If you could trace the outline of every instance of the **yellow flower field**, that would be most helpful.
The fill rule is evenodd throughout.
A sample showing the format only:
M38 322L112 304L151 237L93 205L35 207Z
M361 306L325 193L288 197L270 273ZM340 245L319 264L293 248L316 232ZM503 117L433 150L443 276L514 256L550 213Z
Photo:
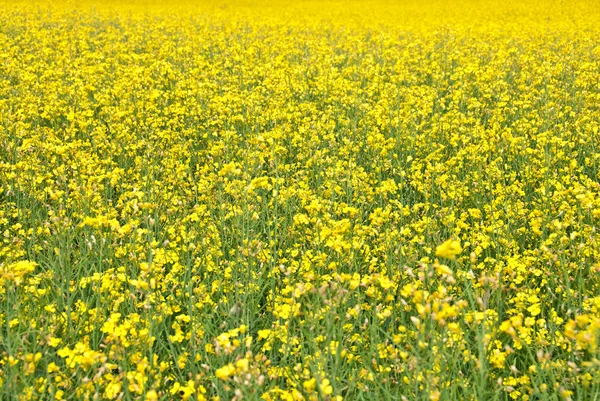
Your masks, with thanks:
M3 1L0 5L0 400L597 400L600 389L600 2L525 0L340 1L188 0L169 5L161 1Z

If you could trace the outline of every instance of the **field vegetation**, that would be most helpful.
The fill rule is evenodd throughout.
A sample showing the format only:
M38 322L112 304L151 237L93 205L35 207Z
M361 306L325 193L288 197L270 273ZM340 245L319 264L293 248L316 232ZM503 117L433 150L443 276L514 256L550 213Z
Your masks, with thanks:
M600 3L593 1L494 0L374 1L243 1L131 2L1 2L0 11L0 398L4 400L545 400L596 400L600 395Z

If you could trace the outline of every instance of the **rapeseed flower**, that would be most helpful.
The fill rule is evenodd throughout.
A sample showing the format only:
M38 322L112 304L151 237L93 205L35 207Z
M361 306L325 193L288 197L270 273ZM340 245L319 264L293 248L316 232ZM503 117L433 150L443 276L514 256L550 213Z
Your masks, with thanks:
M5 399L238 400L449 399L459 393L463 399L592 399L598 391L600 316L600 252L597 223L600 216L599 153L600 16L593 2L578 0L557 4L540 0L401 2L384 1L266 2L220 4L187 0L174 3L126 4L112 0L61 1L0 7L0 333L0 385Z
M450 239L436 247L435 255L439 257L450 259L454 260L458 254L462 253L462 248L459 241L454 240Z

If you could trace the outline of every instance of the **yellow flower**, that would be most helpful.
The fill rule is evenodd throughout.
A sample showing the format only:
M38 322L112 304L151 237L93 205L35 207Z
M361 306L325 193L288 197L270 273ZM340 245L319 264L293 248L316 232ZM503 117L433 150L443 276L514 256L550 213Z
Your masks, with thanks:
M239 372L244 372L248 371L249 363L248 359L247 358L243 358L237 361L236 361L235 365Z
M47 367L47 369L48 373L52 373L60 371L60 369L54 362L50 362Z
M30 273L34 271L37 263L30 261L18 261L20 262L13 263L6 266L0 266L0 286L6 281L13 281L17 285L21 284L25 275Z
M315 390L314 389L316 388L316 381L315 377L310 379L303 382L303 386L306 390L310 392Z
M326 395L331 395L333 391L333 389L329 380L330 379L322 379L319 385L320 390Z
M541 304L539 303L535 303L527 308L527 310L531 315L535 317L541 313Z
M458 254L462 253L462 248L459 241L449 239L440 245L436 247L435 255L444 258L454 260Z
M233 364L229 364L224 366L216 370L215 375L215 376L220 379L225 380L234 374L236 370Z

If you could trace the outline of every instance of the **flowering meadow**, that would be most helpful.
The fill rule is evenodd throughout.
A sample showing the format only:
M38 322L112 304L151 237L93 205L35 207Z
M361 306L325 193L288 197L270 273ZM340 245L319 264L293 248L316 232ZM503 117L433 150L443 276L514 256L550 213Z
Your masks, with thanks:
M207 1L1 1L0 5L0 400L324 400L598 400L600 389L600 2L524 0Z

